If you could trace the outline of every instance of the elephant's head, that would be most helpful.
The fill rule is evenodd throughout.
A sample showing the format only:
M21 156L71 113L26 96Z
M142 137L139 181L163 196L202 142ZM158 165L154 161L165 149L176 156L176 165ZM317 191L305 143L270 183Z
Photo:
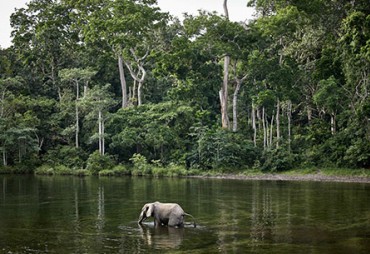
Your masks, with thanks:
M146 220L146 218L153 216L154 208L154 203L148 203L144 205L142 209L141 214L140 214L138 222L139 224Z

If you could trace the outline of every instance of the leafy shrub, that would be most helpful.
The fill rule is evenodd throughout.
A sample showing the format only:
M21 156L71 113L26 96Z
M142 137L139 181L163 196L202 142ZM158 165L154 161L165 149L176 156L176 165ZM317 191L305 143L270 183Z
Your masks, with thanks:
M87 165L86 169L90 171L93 174L99 174L99 170L100 171L104 169L112 169L115 163L113 158L111 156L107 155L102 155L98 152L100 151L96 151L90 155L87 161Z
M365 168L370 166L370 142L367 140L359 140L361 139L357 140L350 146L348 148L346 151L344 158L345 164L351 167L361 167Z
M73 173L73 175L82 177L83 176L89 176L91 174L90 171L89 171L86 169L77 169L79 170L75 170Z
M285 171L293 168L294 167L295 157L289 150L282 146L276 149L270 149L264 152L263 154L263 158L264 162L262 166L262 170L264 171L277 172Z
M194 133L190 134L195 137L193 150L186 160L187 165L190 167L204 169L218 169L222 168L229 169L238 169L241 167L252 167L254 162L258 158L259 150L254 147L253 143L241 134L232 132L218 128L212 129L205 127L200 128L194 128Z
M124 166L125 165L120 164L113 167L113 172L115 176L130 175L131 175L131 171Z
M164 176L171 177L186 176L192 174L196 174L200 172L194 170L192 171L188 171L184 166L171 163L171 164L166 167L154 167L152 170L153 177L154 176L158 176L156 177Z
M13 173L13 168L9 166L3 166L1 167L0 168L0 174L9 174Z
M54 175L54 171L53 167L52 167L49 165L43 165L35 169L34 173L38 175Z
M70 146L59 146L52 150L47 151L49 152L44 156L44 162L50 165L64 165L69 168L73 169L76 168L84 168L84 164L87 158L87 156L85 152L80 148L78 148Z
M133 164L132 176L133 175L139 176L146 175L150 175L152 172L151 166L147 161L147 159L143 155L135 153L130 160Z
M57 167L56 165L54 169L55 173L55 174L64 175L71 175L73 174L73 170L63 165L57 165Z
M168 174L167 172L167 175L172 177L181 176L186 176L188 172L187 171L184 167L180 165L176 165L172 163L167 167Z
M113 176L115 175L113 170L108 169L104 169L104 170L99 171L99 176Z
M153 176L159 177L164 176L166 176L167 172L167 170L163 167L153 167L152 172Z

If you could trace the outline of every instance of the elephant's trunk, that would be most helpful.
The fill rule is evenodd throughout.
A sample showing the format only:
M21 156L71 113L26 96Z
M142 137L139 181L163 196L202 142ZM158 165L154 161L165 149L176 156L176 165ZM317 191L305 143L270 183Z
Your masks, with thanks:
M138 223L141 224L146 218L142 212L139 217Z
M191 214L185 213L183 214L189 216L193 218L193 223L194 229L196 227L196 223L195 219Z

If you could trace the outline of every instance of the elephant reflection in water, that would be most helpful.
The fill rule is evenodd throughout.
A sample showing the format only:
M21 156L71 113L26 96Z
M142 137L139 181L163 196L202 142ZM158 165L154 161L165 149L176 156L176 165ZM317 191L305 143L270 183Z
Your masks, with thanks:
M184 238L184 228L164 227L156 227L152 224L139 224L141 234L146 244L152 247L160 249L171 249L178 248L181 244Z

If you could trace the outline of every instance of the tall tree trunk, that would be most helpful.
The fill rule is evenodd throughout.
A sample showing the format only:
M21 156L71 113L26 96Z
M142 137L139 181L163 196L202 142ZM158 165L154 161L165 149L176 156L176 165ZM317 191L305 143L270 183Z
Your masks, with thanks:
M229 129L230 123L229 124L229 119L227 111L228 105L228 84L229 72L230 56L226 54L224 58L223 82L220 92L221 113L222 124L222 128L227 129ZM229 20L229 16L227 4L227 0L224 0L223 6L225 17L228 21Z
M118 62L120 78L121 85L122 97L122 108L128 107L127 106L128 102L127 95L127 86L125 78L124 68L123 63L123 58L121 54L122 53L119 53L118 58Z
M330 116L331 129L331 133L333 136L336 132L336 115L335 113L331 113Z
M88 86L89 82L87 80L84 84L83 94L83 98L85 98L87 94L88 90Z
M139 81L138 84L137 94L138 100L138 106L142 105L142 88L143 82Z
M253 139L254 147L256 147L256 143L257 131L256 120L256 116L255 107L253 103L252 104L252 121L253 135Z
M104 119L102 119L102 155L105 155L105 128Z
M230 56L226 55L224 58L223 82L222 87L220 91L221 114L222 122L222 128L227 129L229 128L229 121L227 109L228 107L228 86L229 70Z
M272 116L270 128L270 140L269 144L270 142L270 147L272 147L272 142L273 144L272 140L273 142L273 128L274 120L274 116L272 113Z
M267 146L267 134L265 120L265 109L263 106L262 111L262 118L263 134L263 146L265 150Z
M79 111L78 107L79 97L79 85L77 80L76 83L76 100L75 107L76 121L75 140L75 144L76 148L79 148Z
M131 104L136 106L138 102L137 97L137 82L135 78L134 81L132 89L132 102Z
M269 136L270 132L269 123L267 118L267 114L265 112L265 125L266 129L265 127L266 135L266 147L269 148L270 146L270 141L269 143L270 139Z
M306 99L307 105L306 103L307 107L306 105L307 115L307 119L309 124L311 124L312 120L312 109L308 102L309 100L310 102L310 97L309 99L307 95L306 97Z
M135 57L137 64L138 70L137 75L134 71L130 62L128 61L124 61L124 62L126 66L129 70L131 76L134 80L134 89L135 91L136 82L138 83L137 92L137 104L138 106L142 105L142 90L143 84L145 80L146 75L146 71L143 66L140 62L140 60ZM141 73L141 77L139 78L140 73Z
M276 121L276 136L277 140L276 143L276 147L279 148L280 134L280 101L278 98L277 104Z
M232 127L234 133L235 132L237 131L238 118L237 120L237 103L238 95L241 85L242 80L237 80L236 83L236 85L233 96L233 129Z
M99 151L100 155L103 155L102 138L102 114L101 110L99 110L98 115L98 124L99 128L98 132L99 142Z
M224 0L223 6L224 12L224 14L227 20L229 20L229 15L227 3L227 0Z
M5 145L4 144L2 153L3 157L3 166L7 166L7 157Z
M291 145L291 123L292 109L292 105L291 101L288 101L287 115L288 119L288 136L289 152L291 148L290 143Z

